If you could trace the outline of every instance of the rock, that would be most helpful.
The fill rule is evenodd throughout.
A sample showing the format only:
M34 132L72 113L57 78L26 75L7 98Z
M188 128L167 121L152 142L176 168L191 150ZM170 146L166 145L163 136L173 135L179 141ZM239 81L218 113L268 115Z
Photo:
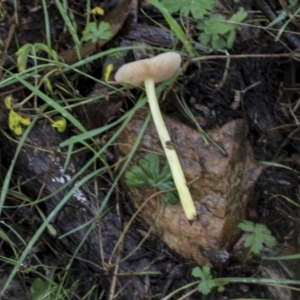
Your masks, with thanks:
M180 203L172 205L162 203L156 198L150 199L142 210L140 214L145 221L153 227L153 232L157 235L173 250L187 259L192 259L199 265L210 265L209 260L203 255L202 250L210 250L229 249L235 242L240 234L237 224L245 218L245 211L247 203L255 186L256 181L262 171L261 167L256 164L251 147L247 139L248 126L245 120L232 120L219 129L212 130L207 133L216 143L225 149L227 156L221 154L219 150L213 145L205 146L199 133L195 130L168 116L163 116L179 157L187 180L190 184L190 189L197 211L197 219L191 226L186 218ZM116 152L118 156L123 156L129 153L140 131L148 111L144 109L139 111L118 138ZM131 166L135 164L149 151L164 155L154 124L150 123L136 153L133 158ZM148 186L140 188L129 188L123 183L124 191L137 210L145 200L155 192Z

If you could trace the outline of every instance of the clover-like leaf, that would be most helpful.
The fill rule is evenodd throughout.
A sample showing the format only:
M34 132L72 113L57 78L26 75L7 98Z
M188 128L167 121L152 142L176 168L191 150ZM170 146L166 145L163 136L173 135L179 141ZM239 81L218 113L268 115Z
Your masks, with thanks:
M146 183L148 182L148 177L144 170L139 166L135 166L131 168L130 172L126 172L125 175L125 182L127 186L136 187L140 187Z
M176 193L171 192L167 192L162 194L162 198L164 202L165 203L169 204L174 205L177 203L178 203L178 197Z
M98 24L95 22L91 22L87 24L87 26L83 32L83 36L82 39L83 41L87 41L91 40L91 42L95 43L100 39L108 40L109 39L113 36L113 34L110 29L110 24L107 22L106 22L103 21Z
M249 247L251 252L256 253L254 254L259 254L260 252L263 248L263 244L264 244L268 247L273 248L276 244L276 240L271 234L271 232L265 225L261 224L254 224L253 222L244 220L242 223L238 224L238 227L244 231L251 233L245 240L244 245L245 247Z
M176 188L175 187L170 170L169 165L166 163L160 171L160 160L158 155L152 154L146 154L145 157L139 160L139 165L132 167L131 170L125 173L125 182L127 186L138 188L146 184L152 186L155 191L163 191L168 190ZM163 193L162 198L165 203L172 204L177 204L178 200L177 192L175 191Z
M45 281L39 278L36 278L33 282L30 288L31 299L33 300L44 299L49 299L49 291L51 287L51 285L50 281Z
M187 17L191 15L196 19L202 19L204 15L208 13L209 11L213 9L216 2L215 0L183 0L179 1L169 0L163 0L162 3L163 5L170 13L179 12L185 17Z
M236 31L239 27L238 23L242 22L247 16L247 12L241 7L228 21L222 14L215 14L211 16L211 18L204 20L200 20L196 28L202 31L199 36L199 40L204 46L208 46L210 42L213 49L221 49L225 48L230 49L232 48L235 40L236 35Z
M147 154L145 157L139 160L139 165L140 165L142 169L144 169L149 178L153 180L154 183L158 182L157 181L157 177L159 173L159 157L160 156L156 155Z
M198 277L202 280L201 281L198 286L198 289L202 294L207 295L210 293L213 288L217 286L217 284L216 280L212 278L210 271L210 268L206 266L205 265L202 269L198 267L193 268L192 272L192 276L197 277Z

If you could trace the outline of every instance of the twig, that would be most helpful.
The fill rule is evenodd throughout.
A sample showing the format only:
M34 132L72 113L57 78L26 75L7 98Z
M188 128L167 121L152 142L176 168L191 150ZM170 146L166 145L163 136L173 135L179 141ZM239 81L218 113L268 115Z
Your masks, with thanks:
M258 81L244 89L245 90L239 91L241 90L234 90L235 93L234 100L230 107L232 110L236 110L238 108L241 101L245 93L251 89L261 84L261 81Z
M195 288L185 294L181 297L177 300L182 300L187 299L188 296L190 296L198 291L198 288Z

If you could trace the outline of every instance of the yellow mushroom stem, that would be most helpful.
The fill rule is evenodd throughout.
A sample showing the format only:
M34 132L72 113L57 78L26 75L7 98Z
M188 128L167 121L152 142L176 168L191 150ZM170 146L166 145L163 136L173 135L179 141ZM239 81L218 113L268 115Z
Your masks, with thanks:
M178 192L181 203L185 214L188 220L192 223L196 218L197 213L188 187L186 181L179 159L175 149L167 145L171 143L171 138L165 124L159 107L158 102L155 91L155 81L151 78L147 78L144 82L147 98L148 96L148 101L152 115L153 120L168 161L175 185Z

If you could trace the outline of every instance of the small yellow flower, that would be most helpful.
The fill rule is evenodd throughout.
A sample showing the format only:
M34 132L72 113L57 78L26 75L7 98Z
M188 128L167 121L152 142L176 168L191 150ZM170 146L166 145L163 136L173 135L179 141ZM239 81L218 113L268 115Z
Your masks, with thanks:
M102 15L100 16L104 15L105 11L100 7L96 7L90 10L90 14L98 15Z
M15 112L12 105L12 101L13 99L11 95L10 95L6 97L5 96L4 101L5 105L7 109L9 109L8 119L8 123L9 129L19 136L22 135L22 131L23 132L21 124L27 126L31 123L30 118L28 115Z
M19 124L18 123L14 129L14 133L18 136L22 135L23 131L21 125Z
M19 114L17 114L14 110L10 110L9 113L8 121L9 129L14 132L18 136L22 134L22 129L20 123L20 118L21 118Z
M22 125L28 126L31 122L30 117L27 115L23 114L19 114L20 118L19 120Z
M7 109L12 109L12 95L8 95L10 96L6 96L4 99L5 105Z
M59 117L52 123L52 127L57 129L58 132L64 132L66 128L67 124L66 119L61 117Z
M111 74L113 70L114 67L113 64L108 64L105 69L104 74L104 78L105 82L108 82Z

